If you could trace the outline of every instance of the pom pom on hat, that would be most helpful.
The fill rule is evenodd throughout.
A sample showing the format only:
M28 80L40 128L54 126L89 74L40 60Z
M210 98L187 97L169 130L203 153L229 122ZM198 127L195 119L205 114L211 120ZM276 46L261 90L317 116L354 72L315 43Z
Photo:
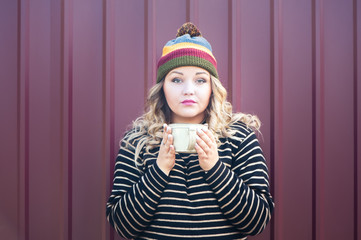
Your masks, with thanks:
M212 75L218 79L217 64L216 60L213 55L211 46L207 40L203 38L200 31L193 23L187 22L179 28L175 39L168 41L164 47L162 55L158 62L157 69L157 83L161 81L167 74L170 71L175 68L183 66L195 66L200 67L208 71Z
M193 23L189 22L188 22L186 23L185 23L178 29L176 37L179 37L183 35L188 34L192 37L202 36L200 31L199 30Z

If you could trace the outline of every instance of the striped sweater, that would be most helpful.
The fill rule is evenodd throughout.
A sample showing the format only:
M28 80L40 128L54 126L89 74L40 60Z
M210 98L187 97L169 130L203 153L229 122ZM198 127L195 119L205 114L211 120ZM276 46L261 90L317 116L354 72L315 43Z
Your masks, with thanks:
M123 140L117 157L115 167L113 189L107 204L106 214L109 222L122 237L133 239L245 239L247 235L259 234L270 220L274 205L269 189L268 172L264 157L255 133L239 121L231 126L237 132L230 138L220 138L221 144L218 149L219 160L211 170L204 172L199 165L197 154L176 154L176 164L168 176L161 171L156 162L159 147L155 148L148 153L142 150L138 160L143 162L142 166L136 166L134 159L135 147L139 139L133 139L127 147Z

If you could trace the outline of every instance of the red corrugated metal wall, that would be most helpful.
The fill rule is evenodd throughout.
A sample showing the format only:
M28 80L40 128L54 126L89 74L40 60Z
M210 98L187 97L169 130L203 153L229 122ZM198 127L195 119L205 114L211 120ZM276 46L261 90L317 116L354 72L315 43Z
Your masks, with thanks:
M163 45L176 34L177 28L186 21L194 21L211 44L218 62L220 77L229 92L229 97L236 110L257 114L263 122L261 142L270 168L272 191L277 205L272 221L262 235L249 239L268 240L361 240L361 234L361 109L361 0L223 0L51 0L1 0L0 5L0 160L0 239L74 239L119 239L105 221L105 204L111 187L113 166L119 142L128 124L141 114L146 93L155 80L155 67Z

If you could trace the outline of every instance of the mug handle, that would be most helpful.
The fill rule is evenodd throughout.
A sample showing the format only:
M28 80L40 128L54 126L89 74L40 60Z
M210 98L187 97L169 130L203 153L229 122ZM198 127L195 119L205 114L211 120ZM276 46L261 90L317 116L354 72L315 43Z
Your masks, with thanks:
M188 131L190 137L189 140L188 148L186 149L190 150L194 150L196 141L196 131L195 127L194 129L189 128Z

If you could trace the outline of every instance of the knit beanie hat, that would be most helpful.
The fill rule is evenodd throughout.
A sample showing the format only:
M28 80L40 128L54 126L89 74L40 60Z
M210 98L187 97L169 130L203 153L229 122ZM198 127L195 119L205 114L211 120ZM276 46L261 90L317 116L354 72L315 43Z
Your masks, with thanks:
M202 68L206 70L212 75L218 79L217 67L217 63L215 58L212 53L212 49L210 44L201 34L197 27L189 22L184 24L179 28L175 39L171 40L167 42L163 49L162 55L158 62L157 67L157 83L161 81L172 69L183 66L196 66Z

